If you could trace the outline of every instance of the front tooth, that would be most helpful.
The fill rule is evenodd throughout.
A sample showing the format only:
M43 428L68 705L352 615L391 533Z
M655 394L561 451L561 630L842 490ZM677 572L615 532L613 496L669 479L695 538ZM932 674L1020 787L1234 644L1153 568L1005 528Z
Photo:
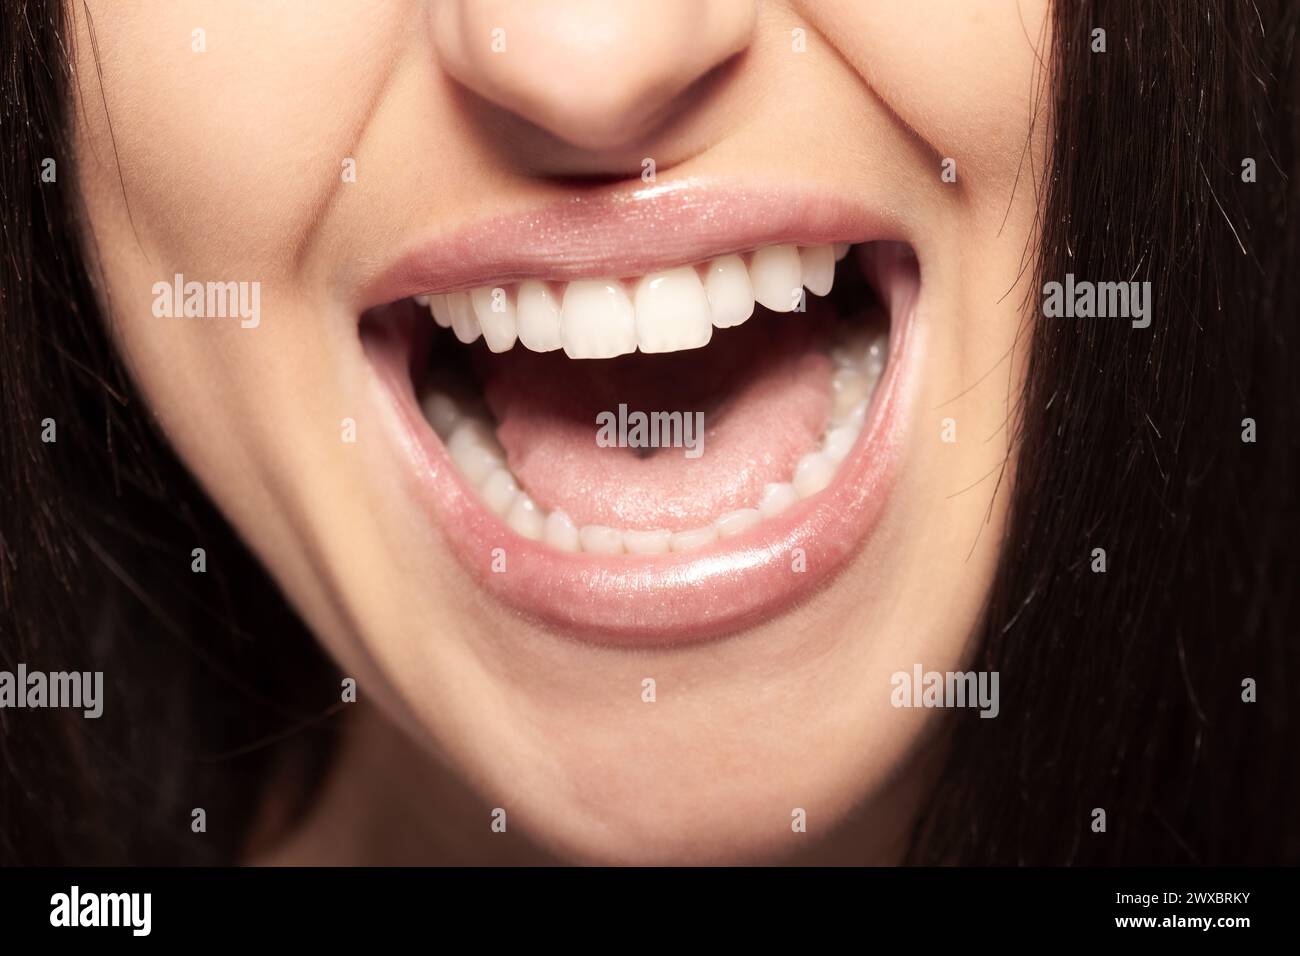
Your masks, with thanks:
M643 353L662 353L698 348L708 344L713 330L709 301L694 267L684 267L665 272L649 274L640 280L635 291L635 317L637 344Z
M835 271L834 251L830 245L803 247L799 250L803 285L812 293L819 296L827 295L832 289Z
M471 297L475 314L482 331L483 337L490 351L497 353L507 351L512 348L516 340L516 307L506 289L501 287L483 287L472 290Z
M482 483L495 469L504 467L504 457L489 427L481 421L467 419L458 424L447 443L447 451L453 462L469 484L476 488L481 487Z
M562 347L560 304L544 281L528 280L519 285L517 300L517 329L519 340L527 349L539 352L553 351Z
M804 499L824 489L831 483L836 471L836 463L828 456L821 452L812 452L801 458L797 465L792 483L796 492Z
M783 313L793 311L802 294L802 271L797 247L791 245L779 245L760 248L754 253L749 270L755 298L759 304L772 311Z
M578 530L567 514L562 510L557 510L547 517L544 530L544 542L549 546L563 551L576 552L581 548Z
M451 328L451 313L447 301L447 296L443 294L437 294L429 296L429 308L437 325L443 328Z
M581 280L570 282L564 293L561 315L561 335L564 351L572 359L601 359L614 357L635 351L638 343L634 307L618 279L599 280Z
M670 550L671 532L663 529L646 531L638 530L627 530L623 532L623 543L628 552L634 554L659 554L666 553Z
M482 483L479 494L492 512L502 516L508 514L519 491L518 485L510 472L503 466L491 472Z
M670 550L675 551L685 551L692 550L709 545L717 539L717 531L712 525L708 527L679 532L672 534L670 540Z
M512 504L506 519L507 524L517 533L532 540L539 541L543 539L547 516L526 493L520 492Z
M757 508L748 508L733 511L723 515L716 520L714 526L719 538L728 538L747 530L758 524L762 516Z
M843 259L847 254L852 246L848 243L833 243L833 252L835 261L837 262Z
M474 315L473 306L468 293L458 292L447 295L447 303L450 314L452 330L459 341L465 344L470 344L478 338L481 331L477 320Z
M582 527L578 533L583 552L605 554L618 554L623 553L624 545L622 533L618 529L597 525Z
M427 308L430 304L431 296L426 294L418 294L412 297L419 307Z
M772 518L784 511L799 500L799 494L790 483L770 483L765 486L763 494L758 506L759 513L765 518Z
M728 328L740 325L752 315L754 307L754 295L749 272L741 258L735 254L711 260L706 269L704 288L710 307L712 324L718 328Z

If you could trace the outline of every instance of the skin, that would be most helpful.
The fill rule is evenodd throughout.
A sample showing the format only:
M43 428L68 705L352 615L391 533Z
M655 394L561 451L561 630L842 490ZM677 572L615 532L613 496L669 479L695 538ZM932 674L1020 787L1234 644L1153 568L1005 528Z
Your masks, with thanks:
M1035 97L1047 43L1045 2L660 0L657 4L520 0L354 3L89 0L74 7L78 175L107 317L124 358L169 440L358 688L337 762L305 818L269 820L249 859L279 862L698 862L896 860L939 753L938 711L891 707L890 676L901 669L958 670L967 662L999 554L1012 473L1005 470L1011 401L1022 379L1026 250L1032 250L1045 121ZM809 604L729 640L664 651L598 649L525 624L476 589L405 490L347 301L368 265L406 236L568 195L578 174L636 178L644 156L655 157L660 182L687 176L755 176L877 196L905 211L924 270L918 346L899 472L883 521L846 571ZM155 318L152 284L174 275L262 282L261 326ZM490 812L506 808L508 833L491 833ZM493 27L506 28L507 52L489 52ZM340 441L342 418L356 419L357 442ZM659 685L654 706L640 700L645 676ZM792 809L807 811L807 833L791 832ZM956 158L957 182L940 180L943 158ZM356 159L356 183L340 182L343 159ZM944 418L956 420L957 441L940 441ZM89 39L91 18L100 55L101 89ZM806 51L792 51L793 28L806 30ZM206 52L191 50L194 28L205 30Z

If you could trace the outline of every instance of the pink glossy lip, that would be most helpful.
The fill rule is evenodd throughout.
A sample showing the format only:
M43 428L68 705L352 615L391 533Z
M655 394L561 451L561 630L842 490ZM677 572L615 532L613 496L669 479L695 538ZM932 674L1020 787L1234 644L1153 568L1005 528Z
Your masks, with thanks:
M406 345L385 333L367 344L373 365L392 404L412 495L428 512L454 554L477 585L502 604L563 635L601 644L632 646L672 645L719 638L744 630L793 608L824 587L860 548L883 512L900 452L917 285L903 281L888 292L891 320L889 364L878 386L861 437L829 488L745 532L696 551L647 556L564 553L517 535L466 486L419 409L408 374ZM721 210L734 190L684 202L676 191L667 190L663 212L640 211L633 216L616 200L598 201L622 225L617 247L633 252L599 252L588 234L570 232L572 206L544 229L554 238L544 254L509 242L543 228L534 221L470 228L441 245L424 246L405 256L366 295L378 304L420 291L510 280L509 262L528 276L622 274L618 261L632 274L764 244L766 234L779 241L822 242L892 238L870 215L825 198L761 196L752 192L724 217L734 226L724 231L710 219L700 226L700 209ZM490 265L461 257L485 254ZM657 225L629 228L632 221ZM659 258L648 262L650 247Z
M905 238L896 220L822 191L718 184L697 179L635 189L620 187L596 189L517 214L497 216L443 233L418 237L373 279L363 282L358 311L418 294L450 292L532 278L560 280L634 276L778 243L806 245Z

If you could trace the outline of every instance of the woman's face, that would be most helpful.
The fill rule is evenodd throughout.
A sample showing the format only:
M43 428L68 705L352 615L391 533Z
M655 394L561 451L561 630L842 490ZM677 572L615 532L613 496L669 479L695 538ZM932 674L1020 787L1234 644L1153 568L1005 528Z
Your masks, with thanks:
M1046 47L1045 1L568 0L90 2L71 5L77 52L78 172L107 315L121 352L169 440L357 687L357 714L379 712L416 744L349 744L339 768L367 766L371 795L407 789L406 806L437 818L455 787L470 846L523 838L569 860L687 863L797 857L837 827L871 833L856 851L889 859L923 785L929 709L898 707L893 674L964 668L999 555L1011 474L1007 463L1043 156L1038 90ZM500 807L513 837L491 830Z

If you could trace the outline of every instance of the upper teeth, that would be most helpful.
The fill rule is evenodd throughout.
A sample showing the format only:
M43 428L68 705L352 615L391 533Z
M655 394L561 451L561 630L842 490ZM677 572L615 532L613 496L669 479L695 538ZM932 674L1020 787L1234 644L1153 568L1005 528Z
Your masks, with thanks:
M545 352L562 348L570 358L609 358L633 352L668 352L702 347L710 341L713 327L726 328L741 324L751 316L755 302L774 312L788 312L800 307L804 288L818 296L829 294L834 280L834 263L848 251L848 244L808 246L780 245L759 248L747 263L740 255L727 255L702 263L650 274L636 279L587 279L552 285L539 280L415 298L428 306L438 325L451 328L459 340L469 344L482 335L491 352L509 351L517 341L529 350Z

